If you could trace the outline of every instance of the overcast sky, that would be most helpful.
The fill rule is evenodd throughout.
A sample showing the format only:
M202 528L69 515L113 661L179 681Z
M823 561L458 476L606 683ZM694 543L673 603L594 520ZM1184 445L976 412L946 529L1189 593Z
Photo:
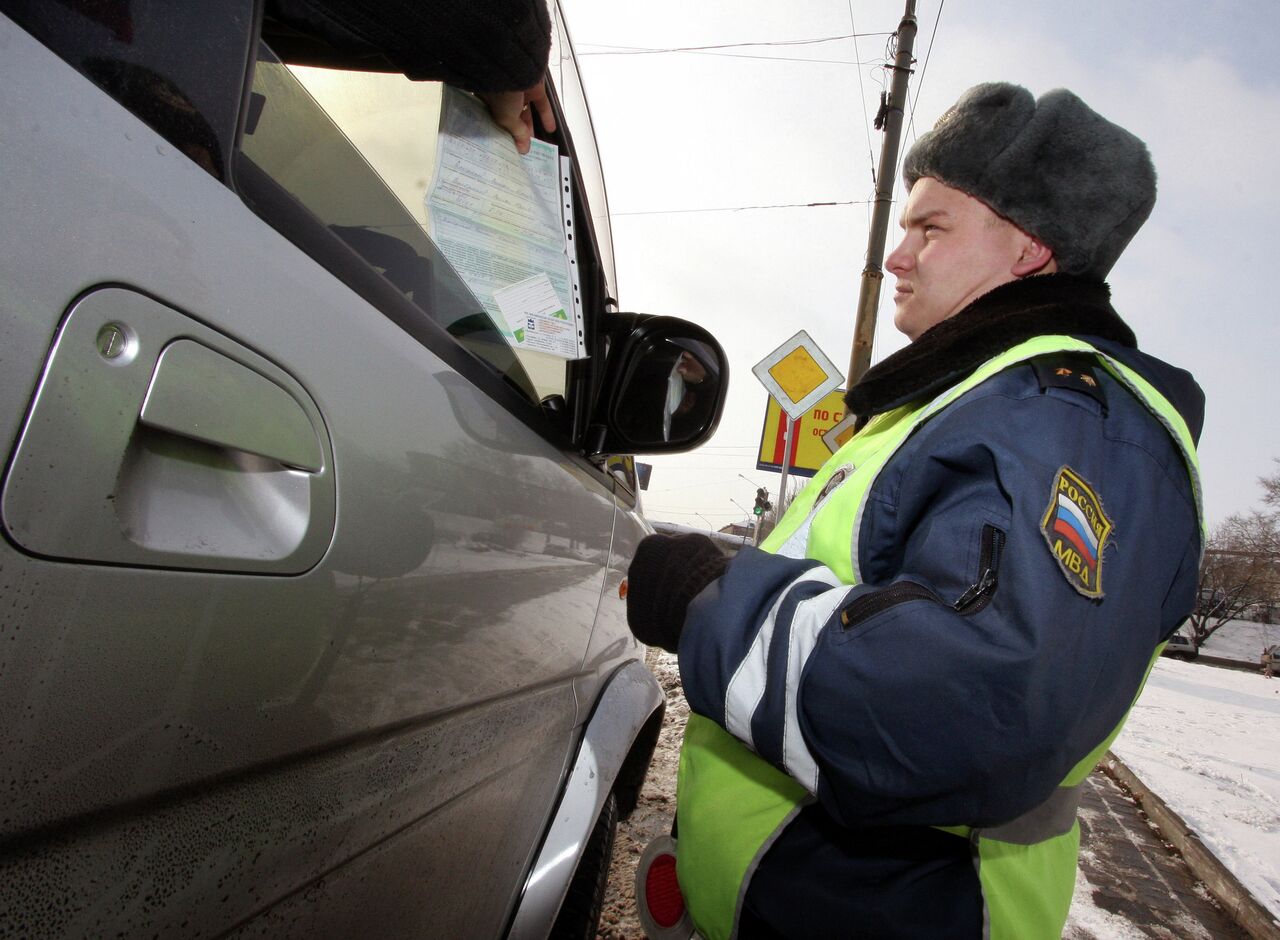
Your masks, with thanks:
M730 499L749 507L755 490L739 473L777 492L778 475L753 469L767 395L749 368L802 326L842 368L849 352L881 135L869 128L884 81L885 34L822 43L647 54L631 51L740 43L776 43L895 31L904 10L902 0L803 0L799 2L563 0L591 103L608 185L622 309L682 316L710 328L723 342L734 370L728 406L715 438L692 454L656 459L645 505L651 517L697 525L743 518ZM904 151L969 85L988 80L1016 81L1037 94L1062 86L1148 142L1160 178L1155 212L1112 271L1113 300L1146 351L1193 371L1207 394L1207 419L1200 450L1210 524L1260 502L1256 479L1280 453L1276 278L1280 273L1280 177L1275 169L1280 146L1280 3L1172 0L1158 3L919 0L912 124L904 133ZM892 276L886 276L873 362L906 344L892 328ZM832 201L856 204L829 207L689 211Z

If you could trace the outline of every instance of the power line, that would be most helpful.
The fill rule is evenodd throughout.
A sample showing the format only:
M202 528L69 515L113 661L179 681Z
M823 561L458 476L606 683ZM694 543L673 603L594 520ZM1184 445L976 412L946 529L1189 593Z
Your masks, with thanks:
M859 36L891 35L883 32L859 34L855 32L850 34L808 39L746 42L664 48L640 47L601 43L580 43L577 48L604 48L614 50L624 50L619 52L580 53L581 54L654 54L678 52L690 52L737 48L772 47L811 45L857 38Z
M651 484L647 491L651 493L658 492L664 493L673 492L694 488L702 488L717 485L713 483L699 482L674 486L662 487Z
M674 514L692 516L730 516L739 518L743 518L745 514L741 511L726 512L724 511L700 511L702 512L654 508L652 511L655 514Z
M745 455L741 458L724 458L738 460L738 462L730 464L681 464L669 469L681 471L717 471L726 473L731 472L739 472L745 469L751 469L747 465L754 462L751 455Z
M861 69L858 65L859 96L864 116L864 130L866 135L873 187L875 186L875 163L874 150L870 134L870 122L866 107L865 91ZM857 36L856 26L853 13L852 0L848 0L848 7L853 35ZM857 47L857 40L855 37L854 42L855 59L860 59L860 54Z
M925 57L916 86L909 114L909 126L913 141L917 138L914 126L914 114L915 106L918 101L929 62L933 43L935 38L942 11L945 6L945 0L941 0Z
M861 62L849 60L835 60L820 58L773 55L755 55L744 53L735 53L708 51L699 51L683 52L679 50L652 50L653 53L673 52L681 54L698 55L713 57L724 57L781 62L798 62L820 64L851 65L867 65L880 60L870 60L866 62ZM624 55L629 53L601 51L597 52L579 52L578 56L609 55Z
M850 200L848 201L830 201L788 204L776 204L682 209L637 211L625 212L610 212L611 217L625 216L717 212L733 212L751 210L797 208L830 207L866 204L872 200Z

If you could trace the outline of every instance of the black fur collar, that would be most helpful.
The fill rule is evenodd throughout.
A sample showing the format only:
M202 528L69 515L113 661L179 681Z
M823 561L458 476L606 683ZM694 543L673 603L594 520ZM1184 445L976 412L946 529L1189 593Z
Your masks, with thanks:
M1136 337L1111 306L1109 287L1101 281L1058 273L1029 277L1001 285L974 301L969 307L929 329L914 342L876 365L845 395L846 406L864 422L872 416L917 399L933 395L958 382L984 362L1019 343L1039 335L1095 336L1136 348Z

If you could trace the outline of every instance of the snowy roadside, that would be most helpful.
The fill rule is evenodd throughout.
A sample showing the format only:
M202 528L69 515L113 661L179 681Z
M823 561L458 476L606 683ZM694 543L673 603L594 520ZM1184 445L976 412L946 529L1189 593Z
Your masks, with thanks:
M681 687L676 657L653 647L647 651L646 662L663 688L667 701L662 730L638 804L631 817L619 825L598 935L603 940L642 940L644 934L637 917L634 887L635 873L640 854L652 839L669 833L675 810L675 785L680 743L689 712Z
M1226 623L1212 634L1200 649L1202 653L1227 659L1234 659L1257 666L1263 648L1272 644L1280 643L1280 625L1258 623L1249 621L1233 620Z
M1113 752L1198 835L1204 844L1270 912L1280 919L1280 680L1205 665L1162 658L1157 664L1120 737L1112 747Z

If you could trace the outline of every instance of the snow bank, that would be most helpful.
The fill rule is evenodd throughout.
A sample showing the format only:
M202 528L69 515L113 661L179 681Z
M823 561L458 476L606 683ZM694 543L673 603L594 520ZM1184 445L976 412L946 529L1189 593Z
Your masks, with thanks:
M1233 620L1226 623L1211 635L1201 649L1205 654L1226 658L1242 660L1257 665L1264 646L1280 643L1280 625L1258 623L1247 621Z
M1280 918L1280 679L1161 657L1112 750L1199 835L1203 842L1272 913Z

